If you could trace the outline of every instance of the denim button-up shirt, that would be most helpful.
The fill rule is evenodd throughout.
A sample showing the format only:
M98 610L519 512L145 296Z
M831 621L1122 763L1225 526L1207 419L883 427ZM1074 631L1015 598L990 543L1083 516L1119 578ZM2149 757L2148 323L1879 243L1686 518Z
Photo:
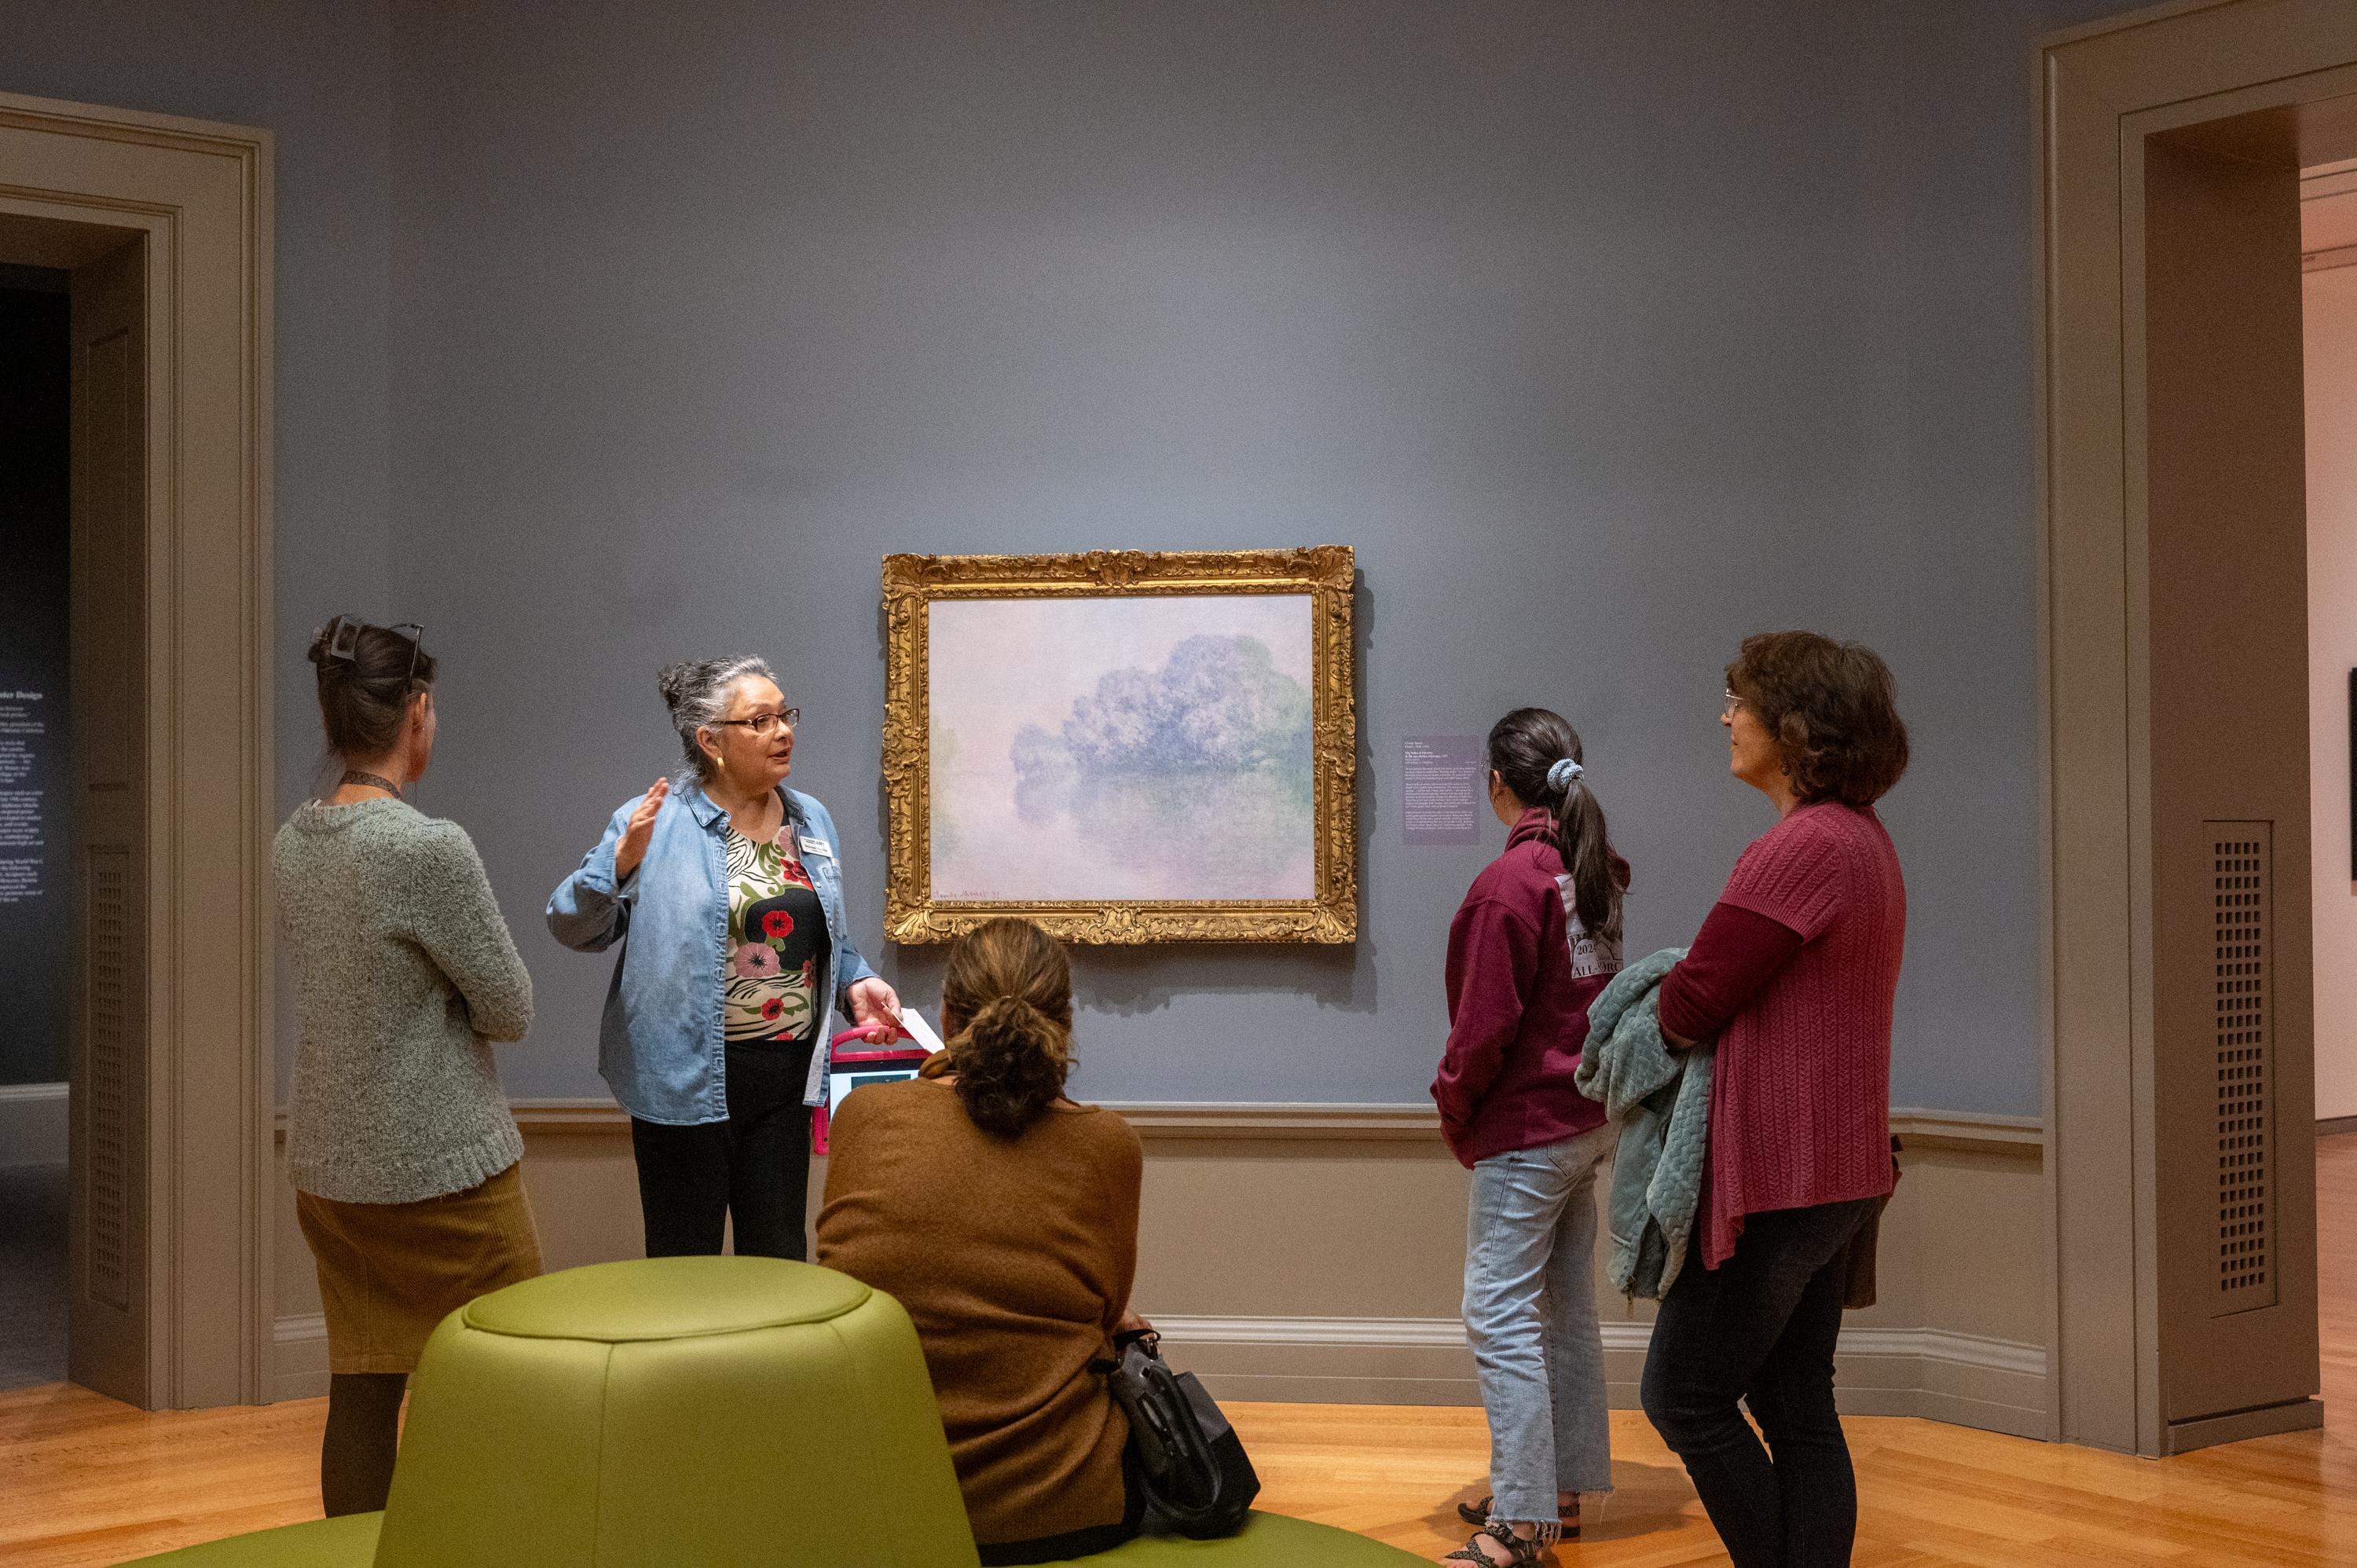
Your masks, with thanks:
M659 809L643 861L626 882L615 876L615 850L643 795L618 808L598 843L554 892L545 909L548 927L557 940L576 950L596 951L622 943L603 1011L599 1058L601 1075L630 1115L653 1122L687 1125L727 1119L723 1004L727 974L726 812L692 781L681 780ZM848 936L837 835L828 811L814 797L780 787L786 811L782 832L791 832L823 908L832 950L821 994L846 1013L848 986L876 974ZM833 1013L822 1023L804 1095L806 1104L819 1104L826 1083Z

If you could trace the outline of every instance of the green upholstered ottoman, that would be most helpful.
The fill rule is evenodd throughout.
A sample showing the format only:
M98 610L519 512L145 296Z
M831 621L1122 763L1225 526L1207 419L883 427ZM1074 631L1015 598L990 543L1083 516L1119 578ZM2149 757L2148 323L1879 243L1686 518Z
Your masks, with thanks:
M1112 1551L1071 1561L1102 1568L1355 1568L1424 1562L1422 1557L1340 1530L1279 1516L1255 1512L1246 1529L1234 1539L1200 1542L1174 1538L1134 1541ZM382 1514L371 1513L257 1532L143 1560L143 1564L168 1564L175 1568L371 1568ZM786 1542L778 1542L770 1563L803 1562Z
M573 1568L627 1563L863 1563L883 1568L959 1568L977 1561L924 1364L909 1317L895 1300L836 1272L780 1260L713 1256L611 1263L554 1273L490 1294L445 1319L425 1349L375 1561L376 1568Z
M1255 1511L1238 1536L1200 1542L1176 1537L1140 1538L1107 1552L1071 1561L1100 1568L1355 1568L1425 1562L1418 1555L1340 1530L1295 1519Z
M382 1514L373 1512L307 1522L242 1535L138 1560L139 1568L163 1563L177 1568L369 1568L373 1561Z
M387 1511L264 1531L143 1561L183 1568L681 1568L760 1563L786 1568L974 1568L977 1558L920 1350L906 1314L890 1297L833 1271L778 1260L702 1257L601 1264L542 1277L486 1295L443 1321L422 1354ZM1082 1561L1121 1568L1340 1565L1416 1561L1410 1555L1338 1530L1256 1513L1244 1531L1226 1541L1142 1540Z
M424 1350L382 1528L340 1520L268 1531L150 1561L180 1564L373 1563L374 1568L598 1568L619 1564L873 1564L879 1568L973 1568L978 1562L924 1363L909 1320L896 1301L834 1271L774 1259L692 1257L603 1264L551 1274L490 1294L444 1319Z

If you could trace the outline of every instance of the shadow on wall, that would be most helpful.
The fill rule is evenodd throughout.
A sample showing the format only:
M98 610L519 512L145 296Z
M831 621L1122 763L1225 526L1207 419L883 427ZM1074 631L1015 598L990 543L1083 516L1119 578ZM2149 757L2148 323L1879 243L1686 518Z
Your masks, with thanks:
M1182 948L1113 948L1077 950L1072 957L1075 1001L1083 1009L1127 1016L1163 1010L1179 994L1265 993L1310 996L1321 1006L1372 1015L1376 1005L1375 958L1362 930L1361 940L1354 948L1286 944L1207 944Z
M1357 829L1361 916L1358 940L1350 945L1223 943L1074 948L1071 952L1074 1001L1080 1011L1133 1016L1164 1011L1181 994L1308 995L1321 1007L1371 1015L1377 1007L1377 949L1369 918L1372 829L1378 811L1378 772L1373 765L1364 684L1374 619L1373 603L1362 571L1353 586L1353 698L1356 710ZM910 1004L928 1010L938 1006L946 946L892 946L894 985ZM879 768L876 786L877 863L888 865L889 791ZM882 665L888 639L888 611L878 601L877 660Z
M1363 938L1358 948L1282 944L1189 944L1184 946L1076 947L1071 950L1074 1001L1079 1011L1131 1017L1163 1011L1182 995L1212 994L1308 996L1323 1006L1368 1015L1376 1011L1376 981L1372 954ZM930 1013L938 1005L946 946L896 947L896 987L909 1003Z

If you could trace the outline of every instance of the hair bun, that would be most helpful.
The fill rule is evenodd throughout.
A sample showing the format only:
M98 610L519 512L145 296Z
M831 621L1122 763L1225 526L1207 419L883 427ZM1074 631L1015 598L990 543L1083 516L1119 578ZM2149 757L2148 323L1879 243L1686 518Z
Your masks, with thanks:
M958 1091L970 1117L984 1130L1002 1137L1017 1137L1060 1095L1069 1059L1065 1031L1026 997L1002 994L984 1002L952 1047Z
M1048 1026L1048 1019L1028 1000L1018 995L1002 994L985 1002L972 1019L970 1027L976 1031L1001 1035L1010 1032L1028 1037L1042 1033Z
M704 684L703 675L707 667L706 661L686 661L667 666L658 673L658 687L668 709L676 716L686 703L692 702Z
M1032 921L1002 916L988 920L953 941L941 983L943 1015L958 1019L959 1028L948 1042L949 1069L956 1071L955 1088L974 1124L996 1136L1017 1137L1060 1099L1071 1064L1071 1000L1068 961L1062 946Z
M351 615L338 615L313 634L305 654L316 671L316 685L329 750L353 765L385 757L398 742L413 701L434 685L437 660L421 647L422 630L409 622L392 628L375 625Z
M318 671L323 679L332 673L339 677L349 673L352 660L348 657L339 659L334 650L334 640L339 631L347 622L347 618L339 615L315 632L307 650L307 658Z

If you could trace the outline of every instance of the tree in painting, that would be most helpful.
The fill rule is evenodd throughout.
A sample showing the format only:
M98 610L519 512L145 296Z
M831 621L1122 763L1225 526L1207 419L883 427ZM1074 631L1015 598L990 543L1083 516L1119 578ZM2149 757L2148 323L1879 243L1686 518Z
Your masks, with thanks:
M1311 752L1310 695L1298 681L1276 670L1267 645L1250 636L1197 635L1179 643L1161 671L1123 668L1103 675L1093 694L1077 699L1059 737L1028 725L1016 737L1009 758L1022 779L1071 771L1102 778L1125 774L1227 774L1263 769L1297 772L1306 780Z

